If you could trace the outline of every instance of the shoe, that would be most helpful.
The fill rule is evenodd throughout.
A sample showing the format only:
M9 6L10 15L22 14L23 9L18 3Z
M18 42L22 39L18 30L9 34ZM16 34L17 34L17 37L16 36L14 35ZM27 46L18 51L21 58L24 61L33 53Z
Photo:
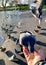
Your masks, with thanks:
M36 27L39 29L41 29L41 27L39 26Z
M18 54L22 52L15 49L15 50L16 55L20 55Z
M35 29L33 30L37 33L39 33L39 30L35 30Z
M14 55L13 55L8 59L11 61L15 60L14 59Z
M6 50L6 48L0 47L1 51L1 52L5 52Z
M17 56L13 55L9 58L8 58L10 61L15 62L16 61L16 57Z

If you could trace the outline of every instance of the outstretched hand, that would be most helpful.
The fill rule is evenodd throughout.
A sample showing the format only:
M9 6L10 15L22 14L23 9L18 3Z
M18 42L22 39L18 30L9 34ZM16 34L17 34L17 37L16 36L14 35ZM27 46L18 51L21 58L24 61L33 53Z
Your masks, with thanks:
M45 58L44 58L44 55L42 51L41 48L38 51L34 51L34 53L29 52L28 49L25 46L23 46L23 52L25 57L28 65L35 65L35 63L37 63L38 61L40 61L40 60L44 60ZM40 54L40 50L42 53ZM42 55L41 54L42 54ZM42 57L43 57L43 58Z

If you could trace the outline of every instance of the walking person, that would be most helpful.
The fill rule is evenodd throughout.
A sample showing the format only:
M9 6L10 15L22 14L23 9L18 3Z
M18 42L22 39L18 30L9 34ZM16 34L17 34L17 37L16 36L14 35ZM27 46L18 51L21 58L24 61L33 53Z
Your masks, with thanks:
M38 30L41 29L42 21L42 13L43 3L44 5L43 0L35 0L37 1L31 4L30 5L32 12L31 10L32 15L36 18L35 19L38 23L39 24L35 27L39 29L37 30L36 30L34 29L35 32L40 32Z
M19 43L20 43L20 45L22 45L23 52L28 65L40 65L41 64L41 65L43 64L44 65L46 64L46 62L45 62L45 56L42 47L39 47L39 49L36 51L34 47L36 41L36 38L32 34L28 32L22 33L20 34ZM28 48L28 45L30 44L30 47ZM30 49L29 49L30 48Z
M36 0L36 21L40 22L39 23L36 27L36 28L41 29L42 21L42 12L43 4L43 0ZM37 31L35 30L34 30L35 32ZM38 30L38 32L39 32L39 31Z

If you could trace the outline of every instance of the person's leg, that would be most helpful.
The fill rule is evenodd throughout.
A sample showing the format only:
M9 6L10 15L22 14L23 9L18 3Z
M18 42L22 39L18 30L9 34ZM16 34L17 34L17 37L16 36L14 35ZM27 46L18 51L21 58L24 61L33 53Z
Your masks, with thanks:
M27 47L28 47L28 37L26 36L22 38L22 45L23 45Z
M34 50L34 45L30 45L31 47L30 46L30 50L33 54Z
M30 50L33 54L34 50L34 45L36 41L34 37L32 36L33 37L29 36L29 45L28 43L29 47L29 52Z
M30 46L30 50L33 54L34 50L34 43L31 43Z
M42 19L42 8L41 7L38 9L39 13L39 18L38 16L39 20L39 26L38 24L37 28L41 29Z
M38 9L39 13L38 20L39 23L36 27L36 29L34 29L35 32L39 34L39 30L41 30L42 18L42 7L41 7Z

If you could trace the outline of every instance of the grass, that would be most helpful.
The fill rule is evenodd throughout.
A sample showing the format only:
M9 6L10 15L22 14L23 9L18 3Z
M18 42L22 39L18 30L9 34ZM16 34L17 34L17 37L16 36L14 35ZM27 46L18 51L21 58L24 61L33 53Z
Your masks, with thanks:
M43 9L46 9L46 5L45 6L44 4Z
M4 10L2 9L4 8L0 7L0 11Z
M7 10L5 11L10 10L11 11L12 10L16 10L14 9L18 10L16 9L23 10L29 10L29 6L27 5L17 5L17 7L13 6L6 7L5 9L1 7L0 6L0 11L2 11ZM44 4L43 9L46 9L46 5L45 6Z
M14 10L16 8L14 7L6 7L5 9L0 7L0 11L2 11L7 10L5 11L10 10Z
M17 9L22 10L29 10L29 6L27 5L17 5L17 7L13 6L9 6L4 9L5 8L0 7L0 11L2 11L7 10L5 11L10 10L16 10L14 9L19 10Z

